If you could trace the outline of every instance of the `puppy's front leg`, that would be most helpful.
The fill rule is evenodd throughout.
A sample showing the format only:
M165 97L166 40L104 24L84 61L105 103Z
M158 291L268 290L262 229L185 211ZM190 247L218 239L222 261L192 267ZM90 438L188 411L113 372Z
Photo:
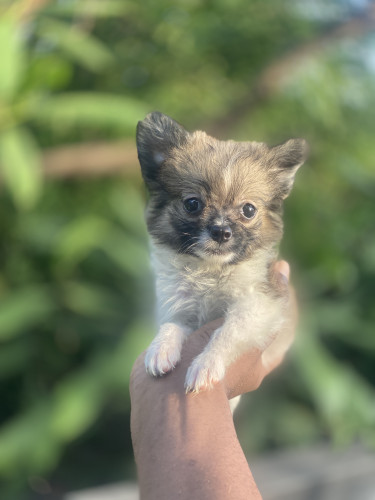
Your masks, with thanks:
M173 370L176 365L180 360L182 344L187 336L191 333L192 329L179 323L171 322L166 322L161 325L158 333L149 346L145 358L145 364L147 372L151 375L156 376L161 376Z
M227 315L224 324L214 332L204 351L194 359L187 372L185 386L187 392L199 392L210 387L224 378L226 368L243 353L254 348L264 350L271 342L283 322L280 306L276 301L267 299L264 295L254 295L251 300L245 300L236 304Z

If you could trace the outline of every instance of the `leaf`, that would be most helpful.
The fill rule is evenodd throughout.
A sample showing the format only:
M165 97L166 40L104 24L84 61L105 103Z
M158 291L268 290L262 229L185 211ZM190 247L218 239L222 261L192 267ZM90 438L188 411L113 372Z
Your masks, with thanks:
M56 246L56 252L59 258L59 265L65 268L72 268L87 257L95 248L100 249L125 272L138 277L144 273L147 268L148 256L145 246L129 235L125 235L110 222L103 218L97 217L93 215L80 218L66 226L62 231Z
M102 368L100 363L94 362L88 368L77 374L75 374L63 381L55 392L53 412L50 418L50 425L54 434L59 440L68 441L80 435L94 420L99 412L106 395L106 391L103 387L102 374Z
M9 101L16 95L25 70L25 64L20 35L20 31L15 20L10 16L2 16L0 19L0 41L1 53L0 76L0 96Z
M21 342L11 342L7 344L2 344L0 351L0 379L8 379L16 374L23 374L27 363L34 353L34 346L30 346L31 342L25 342L23 338Z
M30 100L32 105L38 98L38 96L44 89L48 91L55 90L59 90L67 87L72 79L73 69L72 62L54 53L52 54L41 54L35 59L28 69L27 77L23 87L26 91L23 95L25 99Z
M54 249L62 228L65 223L60 210L56 208L55 210L48 210L40 213L35 211L22 214L23 215L18 222L18 233L22 239L24 245L29 247L32 252L41 253L49 256Z
M1 427L0 434L0 472L1 476L10 476L17 475L17 471L27 469L37 471L50 467L54 465L53 461L56 451L56 444L51 437L48 427L48 421L50 410L49 406L45 401L41 400L32 407L28 407L26 411L18 415L7 424ZM40 456L43 448L44 460L35 461L36 456Z
M149 259L147 250L145 246L129 235L125 235L118 231L112 231L106 240L102 240L101 248L115 264L119 266L122 271L138 278L145 274L149 269Z
M137 357L149 344L152 339L155 326L144 320L139 320L124 331L121 339L111 359L111 363L107 365L107 375L114 385L121 387L123 386L125 377L125 385L129 380L131 371L134 363Z
M64 227L61 232L56 245L56 252L59 258L61 266L73 267L86 258L91 252L93 248L101 246L102 239L107 239L107 235L111 227L110 223L103 218L92 216L78 218Z
M128 12L132 5L131 3L124 0L105 0L105 3L101 0L90 0L90 2L86 2L66 1L53 4L44 9L46 13L51 13L55 15L63 15L86 16L97 18L105 18L116 17Z
M2 299L0 307L0 341L4 341L26 332L30 332L30 329L52 314L55 308L55 305L49 289L40 285L35 285L14 292Z
M139 191L134 186L129 183L123 183L115 187L111 193L109 200L110 205L113 212L116 217L125 227L126 231L130 229L133 234L145 239L147 233L144 218L145 202L141 197Z
M54 397L53 413L51 414L50 425L55 436L62 440L71 440L77 437L89 427L95 419L100 411L104 402L108 396L111 389L118 389L122 391L128 387L131 368L137 356L145 346L145 340L150 330L150 325L140 322L131 326L123 336L120 342L112 352L102 354L91 359L90 364L84 369L68 377L61 383L55 392Z
M124 309L117 296L108 289L104 287L100 287L92 283L87 283L72 281L64 285L64 299L66 304L71 310L83 315L104 317L108 318L114 316Z
M84 67L94 72L99 72L115 62L115 58L108 48L98 39L70 23L48 19L43 19L39 24L37 31L41 37L46 39L51 42L72 59Z
M321 414L330 426L333 436L337 442L343 443L354 438L359 429L368 427L372 428L375 421L375 405L374 400L375 392L369 383L348 366L335 360L319 341L314 336L311 331L306 331L304 336L296 341L295 356L300 372L311 395Z
M68 376L57 385L52 396L41 399L32 404L28 404L24 411L0 428L0 476L18 476L26 469L29 474L48 471L55 466L55 462L65 442L69 442L80 435L93 423L100 413L104 404L112 390L119 390L122 398L128 404L128 386L131 367L136 357L145 346L145 341L151 326L140 322L130 326L115 349L91 357L90 361L82 368Z
M34 207L40 197L42 188L42 181L41 162L39 150L31 134L25 128L13 128L4 131L0 136L0 163L3 177L6 185L11 193L15 203L19 209L28 210Z
M371 321L364 318L360 307L355 303L350 300L346 300L341 298L340 302L330 301L315 302L314 311L314 315L312 320L320 330L335 336L342 342L346 342L350 345L362 348L368 352L375 351L375 339L373 333L373 325Z
M91 92L72 93L64 94L44 100L39 108L34 108L34 118L49 125L70 127L75 126L97 127L110 126L116 127L122 131L134 132L137 121L143 118L148 111L148 107L144 103L128 97Z

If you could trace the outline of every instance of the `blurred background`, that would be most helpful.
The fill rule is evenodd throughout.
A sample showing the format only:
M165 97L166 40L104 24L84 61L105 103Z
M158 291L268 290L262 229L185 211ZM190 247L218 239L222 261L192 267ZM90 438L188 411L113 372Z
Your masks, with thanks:
M236 416L238 434L247 455L324 442L339 450L356 443L375 448L375 2L366 0L142 0L48 0L0 1L0 9L0 401L0 496L2 500L57 498L66 491L135 478L129 430L129 374L134 359L152 338L154 297L143 214L146 196L142 186L135 148L135 126L149 111L160 110L192 129L203 129L221 139L256 140L277 144L293 136L309 140L312 155L299 172L294 190L286 205L282 256L290 261L302 309L298 341L284 365L264 383L261 390L245 399Z

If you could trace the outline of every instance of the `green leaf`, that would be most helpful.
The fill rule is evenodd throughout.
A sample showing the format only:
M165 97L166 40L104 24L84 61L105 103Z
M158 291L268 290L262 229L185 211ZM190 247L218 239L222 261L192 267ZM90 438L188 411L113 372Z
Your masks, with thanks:
M10 477L17 474L16 470L26 470L38 471L54 466L54 460L56 452L56 444L49 434L48 425L48 419L51 411L48 405L43 400L31 407L28 407L26 411L18 415L7 424L0 428L0 475ZM41 453L44 457L44 460L41 459Z
M118 311L124 310L121 303L120 304L119 298L108 289L107 288L98 286L92 283L87 283L72 281L64 285L64 300L66 304L71 310L83 315L104 317L108 318L116 315L116 306Z
M64 227L61 232L56 245L56 254L58 255L60 263L63 267L73 267L86 258L90 254L93 249L100 246L103 239L107 239L107 235L111 228L111 224L103 218L97 217L95 215L78 218Z
M10 339L25 332L30 332L30 329L44 320L54 311L55 307L54 301L48 288L41 286L35 285L14 292L2 299L0 307L0 341L5 341Z
M68 442L82 434L97 418L112 390L119 390L122 398L128 404L128 386L131 367L138 354L146 346L146 339L150 331L150 325L139 322L129 328L115 349L92 356L89 362L81 369L69 375L57 385L51 397L46 397L26 407L24 412L19 414L8 423L0 428L0 476L17 476L25 470L29 473L39 473L53 468L64 442Z
M100 249L123 271L128 274L138 276L143 275L148 268L148 254L145 246L135 238L129 235L125 235L107 220L93 215L80 218L69 224L63 229L56 245L56 250L59 260L59 265L61 269L72 268L85 259L95 248Z
M34 118L49 125L66 127L77 126L95 127L112 126L124 131L134 132L138 120L142 119L149 110L144 103L128 97L91 92L76 92L78 93L61 94L56 97L52 97L42 102L39 108L34 109Z
M38 55L38 56L29 67L24 86L28 92L25 99L30 99L32 102L38 98L38 94L44 89L51 90L58 90L67 87L72 79L73 69L73 65L70 61L54 53L52 54L48 54ZM35 95L31 93L35 91Z
M1 53L0 76L0 96L7 100L11 100L16 94L23 76L25 68L24 53L23 53L19 27L17 25L16 21L10 16L0 17L0 41Z
M346 342L350 345L362 348L368 352L375 351L375 339L373 333L373 326L372 322L364 318L361 312L361 308L357 304L350 300L341 298L340 302L330 301L316 301L314 309L314 315L311 321L322 331L335 336L342 342Z
M0 379L4 380L13 376L24 373L25 367L30 359L34 354L34 346L29 345L32 343L23 339L19 342L11 342L6 344L2 344L0 351Z
M129 235L126 235L119 231L112 231L106 240L102 240L101 249L107 254L110 259L116 263L122 271L138 278L148 272L149 268L149 258L146 246Z
M145 201L140 195L139 190L129 183L123 183L115 187L111 193L109 200L110 205L113 212L120 222L124 225L126 230L128 230L140 237L145 239L147 234L145 221L144 219Z
M114 63L115 59L113 55L102 42L73 24L49 19L43 19L40 23L37 29L40 36L53 43L70 58L84 67L94 72L99 72Z
M42 186L41 162L39 150L31 134L25 128L13 128L4 131L0 137L0 163L3 177L6 185L11 193L15 203L19 209L27 210L33 208L40 197Z
M311 331L306 330L304 335L299 337L294 350L296 362L298 363L300 373L321 415L330 427L333 436L337 442L344 443L356 437L357 430L368 427L372 428L375 421L375 414L374 391L370 384L358 374L348 365L339 362L328 352Z
M58 439L69 441L82 433L93 422L101 408L107 392L103 386L102 373L102 365L95 360L91 365L81 372L73 375L62 382L55 392L54 397L54 407L50 419L50 426L54 434Z
M90 0L90 2L86 2L66 1L53 4L49 6L44 11L56 15L88 16L96 18L107 18L119 16L129 11L133 4L124 0L105 0L105 3L101 0Z
M54 401L53 410L50 420L50 426L56 438L69 441L75 438L88 428L96 418L111 390L118 389L122 391L128 387L131 368L137 356L146 345L145 340L150 331L150 325L140 322L131 326L124 334L121 340L113 351L101 354L91 359L90 364L80 371L66 378L58 387L53 397Z

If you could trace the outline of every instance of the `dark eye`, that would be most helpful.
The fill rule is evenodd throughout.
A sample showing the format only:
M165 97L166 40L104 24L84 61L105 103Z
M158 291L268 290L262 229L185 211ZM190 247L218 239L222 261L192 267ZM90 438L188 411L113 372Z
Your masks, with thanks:
M201 201L197 198L196 197L192 197L192 198L187 199L183 202L185 210L191 214L195 214L201 211L202 205Z
M248 219L250 219L254 217L256 213L257 210L255 206L250 203L246 203L242 208L242 214Z

